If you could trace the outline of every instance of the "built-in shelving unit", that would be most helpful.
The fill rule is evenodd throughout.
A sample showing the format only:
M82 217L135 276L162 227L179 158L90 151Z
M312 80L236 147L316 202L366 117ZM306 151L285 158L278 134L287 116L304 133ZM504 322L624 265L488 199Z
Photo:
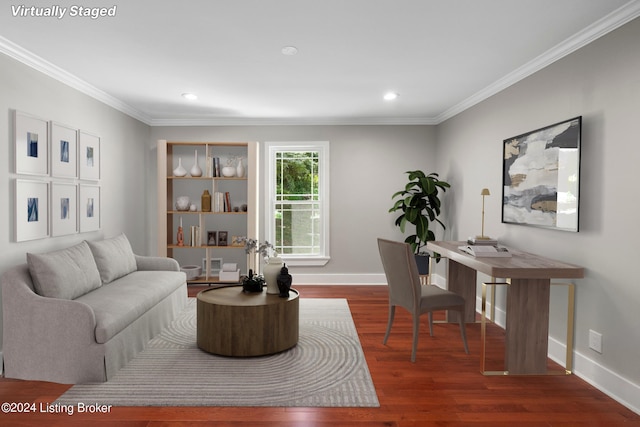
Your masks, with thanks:
M216 270L224 263L237 263L241 276L247 274L248 258L243 245L234 245L233 237L246 237L255 238L258 234L258 164L259 144L255 142L171 142L160 139L157 144L158 178L158 255L171 257L177 260L181 266L194 265L202 266L202 275L188 283L221 283ZM218 175L224 165L231 166L235 169L240 158L244 167L244 176L218 177L210 159L219 158ZM197 207L195 211L178 210L176 204L177 198L185 195ZM204 190L208 190L212 197L212 212L202 212L201 198ZM215 194L223 194L222 199L228 200L226 210L222 206L216 211ZM190 171L196 160L203 174L199 177L191 176ZM188 174L182 177L173 174L180 162ZM177 240L178 228L182 223L184 242L181 247ZM191 240L191 227L197 227L201 231L195 242ZM220 232L227 232L226 246L218 243ZM216 242L208 239L208 232L216 232Z

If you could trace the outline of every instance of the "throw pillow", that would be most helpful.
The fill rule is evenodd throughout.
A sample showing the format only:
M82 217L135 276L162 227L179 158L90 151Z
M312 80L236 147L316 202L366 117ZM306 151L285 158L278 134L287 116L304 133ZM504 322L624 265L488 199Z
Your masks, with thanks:
M103 284L107 284L132 272L137 271L137 266L134 253L133 252L130 243L125 235L122 234L116 237L94 242L87 242L95 259Z
M72 247L43 254L27 253L27 262L36 292L41 296L71 300L83 295L101 286L100 275L90 249L85 241Z

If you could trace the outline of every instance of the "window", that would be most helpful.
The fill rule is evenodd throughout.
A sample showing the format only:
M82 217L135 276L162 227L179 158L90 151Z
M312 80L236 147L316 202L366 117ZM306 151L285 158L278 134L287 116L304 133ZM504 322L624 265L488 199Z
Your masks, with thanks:
M266 173L267 178L265 231L266 239L274 245L276 250L288 265L325 265L329 259L329 142L310 142L308 143L269 143Z

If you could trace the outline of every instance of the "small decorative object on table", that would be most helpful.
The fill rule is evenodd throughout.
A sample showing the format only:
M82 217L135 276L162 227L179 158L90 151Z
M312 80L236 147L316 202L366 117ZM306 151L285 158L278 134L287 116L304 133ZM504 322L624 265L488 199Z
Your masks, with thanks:
M280 293L277 282L278 273L281 272L281 268L283 267L283 262L281 258L274 256L275 257L270 257L266 260L262 271L266 282L268 294L276 294Z
M288 273L288 269L285 264L281 269L280 273L277 277L277 283L279 290L279 297L284 298L288 298L290 289L292 284L292 276Z
M264 278L260 275L254 275L252 269L249 269L248 276L243 279L243 292L247 293L251 293L262 292L263 287L264 283Z
M259 262L256 262L256 255L261 255L266 262L269 258L269 251L271 250L276 257L277 253L274 248L272 244L267 241L261 243L255 239L244 237L238 239L243 242L244 242L246 255L249 255L249 263L248 268L257 269L259 266Z

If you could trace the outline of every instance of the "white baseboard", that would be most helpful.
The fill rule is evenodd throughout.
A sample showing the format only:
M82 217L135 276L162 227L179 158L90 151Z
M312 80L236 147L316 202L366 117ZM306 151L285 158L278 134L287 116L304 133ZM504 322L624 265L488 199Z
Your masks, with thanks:
M573 373L591 385L634 412L640 414L640 385L631 382L574 349ZM555 362L564 367L566 360L566 342L562 342L553 337L549 337L548 346L548 357ZM500 327L504 328L506 324L506 312L500 308L496 306L495 315L495 323ZM481 313L481 297L477 297L476 304L476 308L477 312ZM487 313L489 313L492 305L487 300Z
M574 350L573 370L574 374L637 414L640 414L640 385L634 383L614 372L596 362L580 352ZM566 350L566 344L553 338L549 338L549 357L557 363L564 365Z

